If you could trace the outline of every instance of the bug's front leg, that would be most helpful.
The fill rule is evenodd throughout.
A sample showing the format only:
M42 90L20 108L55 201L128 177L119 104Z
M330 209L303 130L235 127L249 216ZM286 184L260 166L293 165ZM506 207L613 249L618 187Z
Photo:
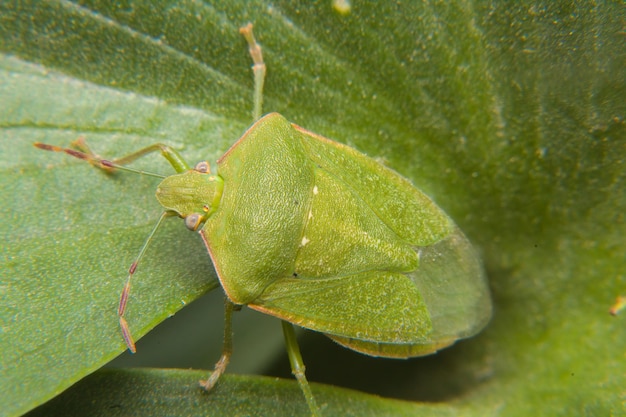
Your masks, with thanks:
M249 22L248 24L240 28L240 32L245 38L249 46L249 52L253 60L254 88L254 101L253 120L256 121L261 117L262 111L264 81L266 72L266 66L263 59L261 46L257 43L253 33L253 25Z
M71 143L71 147L68 148L36 142L35 141L34 146L40 149L53 152L61 152L82 160L90 164L95 167L111 173L117 170L121 170L161 178L165 176L153 173L128 167L127 165L147 155L158 152L167 160L178 173L188 171L190 167L178 152L170 146L160 143L156 143L141 149L125 156L111 160L102 158L91 150L82 136Z

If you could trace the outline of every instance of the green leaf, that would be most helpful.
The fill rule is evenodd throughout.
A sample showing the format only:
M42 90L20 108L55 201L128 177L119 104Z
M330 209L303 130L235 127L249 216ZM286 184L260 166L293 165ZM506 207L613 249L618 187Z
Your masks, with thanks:
M341 415L350 404L361 415L398 415L618 415L624 413L625 314L610 317L608 310L617 296L626 294L626 99L626 53L623 24L626 14L622 2L353 2L350 14L337 14L329 1L127 2L53 1L0 2L0 199L4 205L0 215L0 407L5 415L19 415L54 397L123 351L116 310L126 271L160 213L153 179L123 174L107 175L67 156L41 152L31 145L36 141L64 145L83 135L98 154L113 158L161 140L177 148L189 162L218 159L251 123L252 83L249 55L237 27L252 20L268 66L264 107L312 131L357 147L408 177L446 210L482 252L493 292L495 315L489 328L479 336L428 358L401 362L363 357L308 334L302 348L309 378L391 397L441 402L437 405L410 404L317 385L312 388L330 415ZM106 371L93 374L49 405L56 414L114 414L118 403L138 411L140 404L155 404L154 414L212 413L216 409L232 414L307 413L295 381L226 376L213 394L205 396L194 386L207 372ZM188 233L180 221L171 220L157 235L135 277L127 318L137 338L191 301L219 285L199 237ZM236 344L232 370L241 362L268 363L271 352L281 352L279 325L271 338L243 314L235 332L252 340ZM219 349L220 337L190 349L178 334L166 334L179 351ZM169 174L167 164L155 157L137 163L142 169ZM200 328L222 318L200 315L195 319ZM83 411L86 404L98 404L98 412ZM183 367L215 361L211 357ZM264 342L269 353L258 352Z
M99 372L88 377L78 386L70 388L66 393L34 411L30 416L69 415L107 416L114 415L157 416L174 414L181 417L207 415L215 417L226 416L274 415L280 403L280 414L292 416L307 415L308 409L301 399L301 392L297 385L285 380L276 380L265 377L225 376L218 387L210 395L198 388L197 380L206 376L201 371L136 369L132 370L108 370ZM384 399L336 387L314 385L313 389L324 415L364 417L373 416L409 416L424 410L436 416L449 416L456 415L451 407L433 405L423 406L395 400ZM85 394L90 392L99 394L93 396Z

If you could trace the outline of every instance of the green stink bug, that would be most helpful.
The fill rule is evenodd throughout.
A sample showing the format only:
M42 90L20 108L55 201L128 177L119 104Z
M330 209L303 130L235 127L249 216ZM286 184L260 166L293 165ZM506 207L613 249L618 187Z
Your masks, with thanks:
M232 348L231 331L232 310L243 305L281 319L292 369L303 391L312 414L317 416L319 411L306 379L292 324L323 333L338 343L353 350L373 356L405 358L429 354L479 332L491 317L491 302L482 266L470 243L454 223L433 201L398 174L352 148L330 140L290 123L278 113L272 113L260 118L263 82L265 71L260 49L249 25L241 29L249 44L255 77L255 124L217 161L217 173L212 175L207 162L200 162L192 169L177 152L166 145L156 144L120 159L109 161L95 156L83 141L77 143L80 151L36 143L40 149L65 152L107 170L133 170L124 166L147 154L159 151L178 173L163 178L156 191L156 197L165 210L131 267L120 301L118 312L123 336L130 350L136 350L125 316L132 275L163 218L174 216L182 217L187 228L200 233L210 255L225 295L225 336L223 353L209 379L200 383L209 391L228 365Z

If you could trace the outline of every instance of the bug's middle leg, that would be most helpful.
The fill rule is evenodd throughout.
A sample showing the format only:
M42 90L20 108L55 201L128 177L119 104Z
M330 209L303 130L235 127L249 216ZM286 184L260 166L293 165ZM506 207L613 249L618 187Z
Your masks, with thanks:
M215 366L215 368L207 380L201 380L200 384L205 390L209 391L215 386L221 376L225 371L228 364L229 364L232 353L232 338L233 334L232 329L232 314L236 307L227 297L225 297L224 330L224 342L221 356Z

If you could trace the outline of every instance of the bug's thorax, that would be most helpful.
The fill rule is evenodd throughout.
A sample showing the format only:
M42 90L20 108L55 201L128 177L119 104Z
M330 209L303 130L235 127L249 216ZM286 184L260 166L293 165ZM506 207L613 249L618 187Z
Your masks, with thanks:
M158 185L156 192L156 198L167 211L174 212L180 217L186 219L187 227L194 230L216 211L219 206L223 190L223 179L218 175L209 174L208 170L198 169L199 164L193 169L167 177ZM188 219L195 219L189 223Z

